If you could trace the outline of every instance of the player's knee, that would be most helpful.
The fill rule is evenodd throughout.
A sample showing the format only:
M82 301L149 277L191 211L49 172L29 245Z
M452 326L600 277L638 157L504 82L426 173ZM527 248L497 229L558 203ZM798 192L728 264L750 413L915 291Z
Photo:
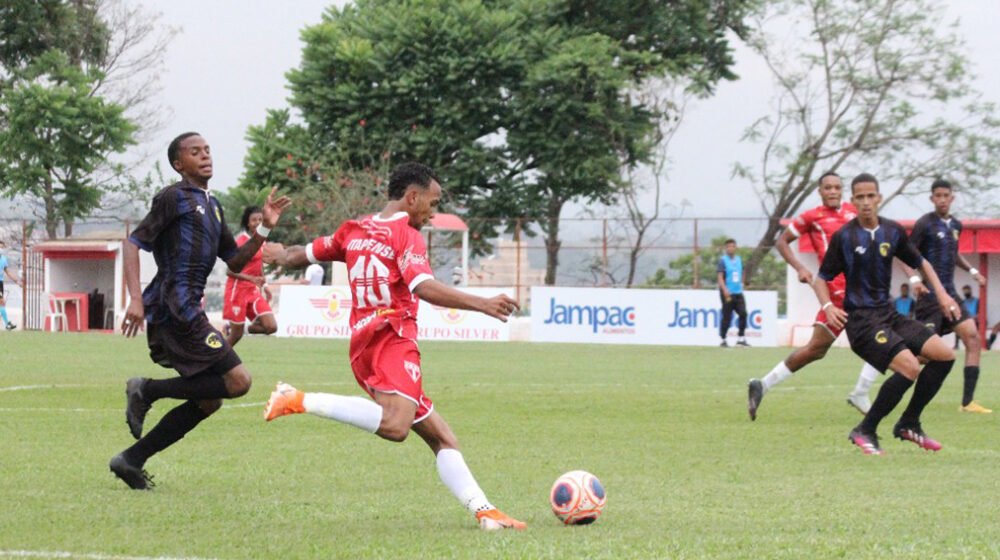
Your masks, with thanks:
M379 427L377 434L384 439L395 442L403 442L408 436L410 432L410 427L390 424L386 424Z
M274 334L277 330L277 325L273 322L267 322L262 325L263 329L263 334L269 335Z
M207 399L197 401L197 405L206 416L210 416L222 407L222 399Z
M967 353L975 352L979 352L981 348L980 338L977 333L974 333L969 336L962 337L962 341L966 348Z
M250 390L252 383L252 378L245 368L240 367L228 372L225 377L227 391L231 399L245 395Z

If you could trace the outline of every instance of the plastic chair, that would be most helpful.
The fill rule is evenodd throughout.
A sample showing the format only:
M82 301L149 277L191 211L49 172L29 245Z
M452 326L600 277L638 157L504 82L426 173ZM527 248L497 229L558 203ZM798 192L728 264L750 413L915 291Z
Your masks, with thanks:
M45 330L56 331L55 325L57 320L59 321L59 331L69 331L68 320L64 307L64 303L53 297L51 293L47 292L43 292L42 297L45 312L44 319L48 324L48 328Z
M108 329L115 330L115 315L114 308L111 306L105 308L103 324L103 328L106 330ZM110 321L110 327L109 324L109 319Z

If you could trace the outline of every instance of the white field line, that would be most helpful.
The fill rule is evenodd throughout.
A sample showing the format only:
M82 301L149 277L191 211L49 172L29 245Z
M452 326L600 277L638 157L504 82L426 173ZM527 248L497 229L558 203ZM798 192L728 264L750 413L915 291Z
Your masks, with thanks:
M83 387L86 385L74 384L48 384L44 385L28 385L4 387L0 387L0 392L8 392L41 389L68 388L76 388Z
M0 550L0 557L13 558L34 558L57 559L75 559L98 560L215 560L210 559L191 557L169 557L159 556L155 557L120 555L112 555L96 553L81 553L61 551L14 550Z

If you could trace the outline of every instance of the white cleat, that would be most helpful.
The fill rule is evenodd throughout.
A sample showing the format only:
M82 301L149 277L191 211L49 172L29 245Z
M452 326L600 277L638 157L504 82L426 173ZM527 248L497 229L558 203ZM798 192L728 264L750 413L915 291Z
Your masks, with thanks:
M871 406L871 402L869 398L866 394L862 394L850 393L847 398L847 403L856 409L862 414L867 414Z

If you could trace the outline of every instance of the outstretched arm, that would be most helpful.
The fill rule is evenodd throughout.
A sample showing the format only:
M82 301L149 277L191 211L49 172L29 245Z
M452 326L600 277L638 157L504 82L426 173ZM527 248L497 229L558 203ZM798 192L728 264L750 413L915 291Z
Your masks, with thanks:
M140 286L140 270L139 247L129 239L123 245L123 256L125 281L130 300L121 326L124 336L133 337L139 332L144 322L144 308Z
M265 241L265 237L254 231L249 240L241 246L234 256L227 261L228 270L238 274L257 252ZM262 227L269 229L275 226L281 214L291 203L291 198L284 196L274 199L277 187L273 187L262 210Z
M22 279L15 273L12 268L6 268L5 271L6 275L10 277L17 285L23 288L24 286Z
M986 278L976 269L960 254L956 253L956 261L958 266L964 270L968 271L976 282L981 286L986 286Z
M921 265L921 269L925 278L929 281L937 297L940 306L945 316L951 318L954 322L961 318L961 313L955 301L945 290L932 266L928 260L924 259Z
M262 258L265 263L279 266L286 269L298 269L308 266L310 263L304 246L292 246L287 248L279 243L267 243L263 249Z
M429 279L422 282L415 287L414 292L419 298L435 305L448 308L477 311L506 322L509 315L520 308L515 300L504 294L500 294L490 298L479 297L450 287L439 281L433 279Z
M798 279L801 283L811 283L813 279L812 273L796 257L790 245L798 236L793 232L791 228L786 228L779 237L775 243L775 248L790 267L797 271Z

